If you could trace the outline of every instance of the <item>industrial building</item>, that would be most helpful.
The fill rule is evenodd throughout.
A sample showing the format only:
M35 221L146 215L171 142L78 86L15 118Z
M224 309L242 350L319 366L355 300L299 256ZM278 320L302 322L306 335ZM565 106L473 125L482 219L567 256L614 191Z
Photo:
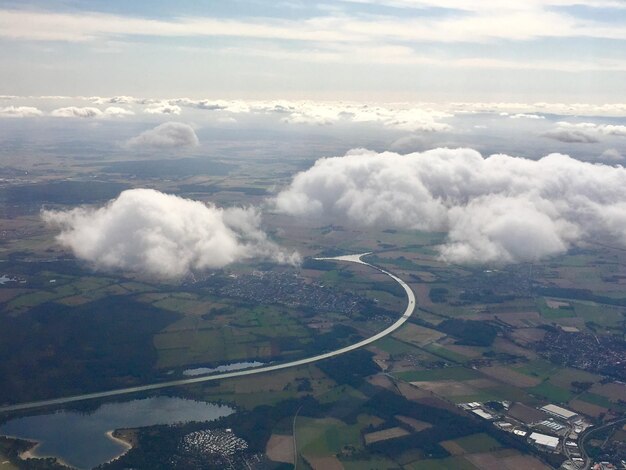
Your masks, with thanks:
M558 448L559 442L559 438L538 433L534 432L530 434L529 439L535 445L540 448L550 451L554 451Z
M554 416L568 421L578 416L578 414L574 412L558 406L556 405L551 404L544 406L540 409Z

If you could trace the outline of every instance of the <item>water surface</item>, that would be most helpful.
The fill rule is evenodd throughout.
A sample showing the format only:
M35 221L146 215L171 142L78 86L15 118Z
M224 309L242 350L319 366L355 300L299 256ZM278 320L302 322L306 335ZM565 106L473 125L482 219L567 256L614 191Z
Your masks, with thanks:
M193 421L210 421L230 414L235 411L228 406L170 397L154 397L125 402L105 404L92 413L86 414L74 411L62 411L13 419L0 426L0 434L36 441L40 443L31 453L36 457L57 457L69 465L82 469L89 469L115 458L124 453L126 449L124 445L107 437L106 432L114 429L140 427L162 424L172 424Z
M183 375L188 376L192 376L208 374L216 372L225 372L245 369L259 366L264 365L264 362L253 361L251 362L240 362L223 365L221 365L215 368L207 368L205 367L189 369L183 371Z

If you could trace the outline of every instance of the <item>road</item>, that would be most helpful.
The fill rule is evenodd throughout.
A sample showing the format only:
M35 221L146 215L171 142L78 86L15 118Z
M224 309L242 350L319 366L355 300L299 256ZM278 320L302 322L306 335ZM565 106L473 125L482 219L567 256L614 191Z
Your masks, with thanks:
M585 442L591 435L610 427L614 426L619 424L626 423L626 418L621 418L597 427L590 428L582 433L579 437L578 441L578 445L580 449L582 456L584 460L584 464L581 470L587 470L591 467L592 462L587 453L585 447Z
M416 307L414 291L401 279L388 271L361 260L370 252L357 255L352 255L327 258L315 258L319 260L351 262L368 266L381 272L400 284L407 296L407 306L401 317L389 327L374 335L357 343L326 353L290 362L212 375L202 376L162 382L125 388L52 399L11 405L0 407L0 413L6 413L67 404L82 401L112 397L207 382L270 372L304 365L313 363L341 355L358 349L368 345L392 333L405 323L413 313Z

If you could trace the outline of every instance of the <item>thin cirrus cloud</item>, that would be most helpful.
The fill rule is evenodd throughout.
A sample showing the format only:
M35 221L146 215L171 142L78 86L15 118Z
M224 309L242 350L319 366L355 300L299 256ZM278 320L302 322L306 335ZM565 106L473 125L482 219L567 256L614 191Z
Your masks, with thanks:
M228 1L217 10L205 5L200 7L157 5L142 3L131 8L120 0L106 2L107 13L95 10L103 5L82 2L45 10L41 1L27 0L0 9L0 38L8 43L45 42L44 46L31 45L8 50L7 67L19 74L39 74L43 80L58 80L62 73L50 58L41 59L33 52L45 47L67 57L82 79L60 85L60 93L77 94L122 92L162 94L174 89L196 96L208 89L222 90L229 95L311 97L327 98L377 96L386 101L402 101L417 95L447 99L503 99L505 83L517 99L544 100L558 91L559 100L579 102L584 99L613 101L626 69L626 59L620 52L626 39L623 1L529 0L469 2L464 0L384 1L334 1L329 4L298 2L298 10L283 8L268 0L240 0L237 7ZM35 94L40 84L16 83L10 93ZM170 65L189 71L183 84ZM175 114L173 109L154 107L154 112ZM153 74L158 80L144 81L146 74ZM109 70L106 78L95 70ZM484 70L494 71L494 75L482 76ZM19 51L26 50L27 61Z
M432 18L397 18L352 16L348 15L320 16L303 19L223 19L211 17L181 17L168 20L159 20L146 17L130 17L94 12L60 13L4 9L0 11L0 36L11 39L86 42L98 39L123 35L174 37L214 36L344 43L357 42L377 42L383 39L389 40L455 42L480 42L492 40L526 40L544 37L588 37L624 39L626 34L618 25L571 17L551 9L547 2L535 2L530 9L521 2L514 2L512 7L474 8L468 14L466 2L453 2L450 7L458 14ZM559 6L571 6L580 2L561 1ZM432 2L425 6L442 7L439 3ZM621 3L615 2L612 7L624 7Z
M42 217L46 223L61 230L56 240L62 245L72 250L75 256L92 264L96 269L129 271L164 279L177 279L194 272L223 267L232 263L253 259L266 259L283 264L297 264L301 260L297 253L285 251L270 240L260 227L261 218L259 212L250 208L236 208L222 209L213 205L178 197L149 189L135 189L125 191L106 205L98 208L82 207L66 211L42 211Z
M353 150L343 157L325 158L318 160L313 167L296 175L289 186L276 196L272 203L275 210L296 216L335 217L357 226L397 227L402 229L447 232L447 240L439 249L442 260L458 263L505 263L536 260L566 252L570 247L586 241L604 239L626 247L626 168L585 163L560 154L553 154L536 161L504 155L495 155L485 158L472 149L439 149L405 155L388 152L380 154L362 149Z
M126 143L127 146L133 148L162 149L171 149L196 147L199 143L198 138L193 128L188 124L177 122L166 122L144 132L130 139Z

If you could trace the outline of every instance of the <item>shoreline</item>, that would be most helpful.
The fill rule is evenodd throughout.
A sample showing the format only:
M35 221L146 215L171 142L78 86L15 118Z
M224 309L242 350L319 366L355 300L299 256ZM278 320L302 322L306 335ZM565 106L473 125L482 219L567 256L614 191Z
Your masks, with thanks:
M30 448L18 454L18 459L25 461L29 459L40 459L53 458L60 464L72 469L76 468L68 463L58 456L52 455L43 455L37 454L37 450L41 445L43 441L28 439L17 436L3 434L2 436L6 438L28 442L28 443L32 444ZM126 453L134 447L128 442L114 435L115 430L110 430L104 433L106 437L112 441L117 443L123 447L123 451L119 454L104 463L108 463L112 462L126 454Z
M122 452L111 459L103 463L109 463L114 461L126 454L130 450L134 447L128 442L114 435L115 430L110 430L105 433L107 438L123 446L124 448L123 452Z
M29 459L43 459L52 458L56 460L59 464L74 470L77 467L74 467L59 457L54 455L40 455L36 454L37 448L41 447L42 441L27 439L21 437L8 435L2 435L5 437L12 439L28 442L32 444L30 448L25 451L18 454L18 458L25 461Z

